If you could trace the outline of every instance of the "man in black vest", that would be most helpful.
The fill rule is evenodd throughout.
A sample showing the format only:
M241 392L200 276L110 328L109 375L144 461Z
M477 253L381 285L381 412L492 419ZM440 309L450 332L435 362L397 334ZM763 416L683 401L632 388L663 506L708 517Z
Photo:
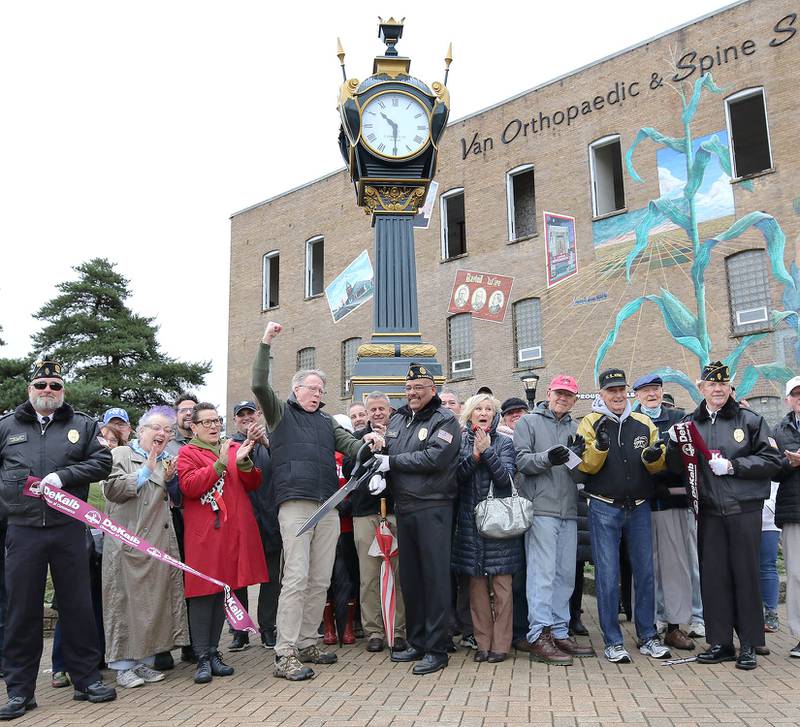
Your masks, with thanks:
M48 565L52 575L63 628L63 658L75 688L74 699L102 703L116 698L116 691L102 682L98 667L101 658L91 600L89 562L86 549L86 528L82 523L49 507L41 498L27 495L27 490L36 495L37 480L86 501L90 483L105 479L111 471L112 456L102 437L97 422L66 404L60 363L49 361L36 361L28 389L29 400L0 420L0 499L8 514L6 553L7 616L3 667L9 700L0 710L0 720L12 720L37 706L34 695L42 650L43 603Z
M338 512L334 510L301 537L296 536L298 529L339 486L335 460L336 450L348 457L355 457L363 442L369 442L378 450L385 442L378 433L368 433L360 442L322 410L326 374L317 370L300 370L292 377L292 392L285 402L279 399L268 382L271 343L282 330L281 324L270 321L267 326L253 366L252 390L263 412L270 435L272 462L272 485L283 544L284 568L278 607L274 676L295 681L309 679L315 672L303 663L330 664L337 660L336 654L321 652L317 647L318 633L332 572L340 529Z
M438 671L448 665L447 647L451 641L448 632L451 597L450 565L453 504L457 494L456 471L461 441L460 427L452 412L444 407L437 393L432 375L425 366L411 363L406 378L407 405L402 407L390 418L386 433L387 455L377 455L382 461L379 471L387 472L398 516L398 541L400 561L400 581L405 600L408 649L391 654L391 660L397 662L419 661L412 673L419 675Z

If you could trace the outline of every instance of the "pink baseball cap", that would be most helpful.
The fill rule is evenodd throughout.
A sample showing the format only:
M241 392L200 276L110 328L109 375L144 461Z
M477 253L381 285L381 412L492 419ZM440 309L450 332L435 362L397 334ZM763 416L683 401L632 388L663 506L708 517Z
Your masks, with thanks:
M567 375L558 375L551 380L549 387L550 390L565 390L574 394L578 394L578 386L575 378Z

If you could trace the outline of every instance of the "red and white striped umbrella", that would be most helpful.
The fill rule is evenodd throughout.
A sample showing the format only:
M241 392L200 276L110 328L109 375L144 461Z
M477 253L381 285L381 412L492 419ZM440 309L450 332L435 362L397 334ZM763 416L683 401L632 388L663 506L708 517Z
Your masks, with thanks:
M380 576L380 593L381 607L387 643L390 647L394 647L394 633L396 602L396 596L393 567L392 569L391 559L397 556L398 550L397 540L390 530L386 517L386 503L385 498L381 498L381 519L376 529L376 536L368 551L369 555L382 558Z

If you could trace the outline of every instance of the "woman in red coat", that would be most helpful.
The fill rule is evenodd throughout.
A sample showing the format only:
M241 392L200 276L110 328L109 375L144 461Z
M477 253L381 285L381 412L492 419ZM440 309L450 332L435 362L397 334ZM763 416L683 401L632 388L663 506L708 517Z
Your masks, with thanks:
M237 593L252 584L267 582L268 576L260 535L247 492L258 488L261 483L261 471L254 467L249 457L255 441L248 439L241 444L228 440L220 442L221 420L213 404L199 403L194 408L191 427L194 437L188 445L181 448L178 458L179 489L183 495L185 562L199 571L226 583ZM225 619L222 590L214 584L186 572L185 587L192 644L198 658L195 683L210 683L212 676L227 676L233 674L233 668L223 663L217 647Z

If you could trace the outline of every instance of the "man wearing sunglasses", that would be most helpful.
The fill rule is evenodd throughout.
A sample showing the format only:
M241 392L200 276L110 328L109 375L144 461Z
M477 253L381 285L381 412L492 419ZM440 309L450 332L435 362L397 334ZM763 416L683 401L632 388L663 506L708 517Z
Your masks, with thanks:
M48 565L57 597L62 628L64 661L75 688L74 699L103 702L116 699L116 691L102 682L98 667L101 657L92 609L85 527L82 523L52 509L36 495L36 480L86 501L90 483L107 478L113 461L96 421L66 404L61 364L39 360L34 364L28 391L29 400L0 420L0 504L8 513L6 564L7 604L4 665L9 702L0 709L0 720L15 719L36 706L34 693L42 649L43 603Z

